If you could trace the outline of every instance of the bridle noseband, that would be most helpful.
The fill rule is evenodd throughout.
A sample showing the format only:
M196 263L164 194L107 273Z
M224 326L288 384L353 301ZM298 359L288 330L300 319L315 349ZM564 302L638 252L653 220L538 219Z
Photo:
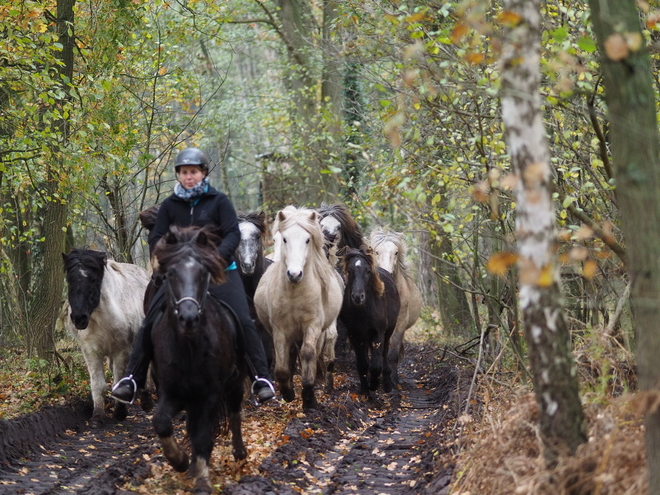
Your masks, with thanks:
M177 315L179 314L179 308L180 304L184 302L189 301L193 302L197 306L197 310L198 314L201 314L206 297L208 293L208 288L210 281L211 274L207 272L205 283L205 286L203 291L201 300L198 301L195 297L189 296L185 296L177 300L170 283L167 284L169 293L171 297L174 302L174 314Z

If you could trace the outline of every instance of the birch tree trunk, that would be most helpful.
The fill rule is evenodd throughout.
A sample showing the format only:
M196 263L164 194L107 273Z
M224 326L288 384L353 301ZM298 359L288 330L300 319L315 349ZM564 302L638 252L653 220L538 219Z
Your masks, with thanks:
M574 453L578 446L587 440L578 388L575 365L571 352L569 334L561 302L559 270L555 253L555 218L550 189L551 175L548 144L542 119L540 89L540 0L505 0L505 9L510 12L511 22L505 36L502 58L502 115L506 130L506 140L513 171L519 179L515 188L516 204L516 236L518 244L518 255L520 303L534 389L539 409L540 432L544 443L546 461L551 467L560 453Z
M659 376L657 362L660 350L660 241L657 236L660 223L660 139L658 132L653 79L649 56L643 41L638 10L634 0L589 0L597 42L603 57L601 63L604 79L610 126L610 136L617 188L616 192L622 220L622 229L626 240L627 266L632 284L631 295L637 338L636 352L640 389L658 394ZM660 493L660 412L657 407L648 410L645 419L645 432L650 494Z

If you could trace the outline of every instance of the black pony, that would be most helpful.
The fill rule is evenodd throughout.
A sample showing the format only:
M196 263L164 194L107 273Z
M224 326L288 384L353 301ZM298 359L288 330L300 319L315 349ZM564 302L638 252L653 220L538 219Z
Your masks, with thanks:
M355 352L358 372L361 385L360 393L366 394L378 388L381 372L383 377L383 390L390 393L393 387L390 366L387 357L390 339L396 324L400 308L400 301L398 292L392 276L385 270L376 266L376 260L370 247L355 249L347 247L342 252L342 265L346 285L340 317L345 323L349 339ZM372 356L369 363L369 352ZM369 381L366 377L369 372Z
M232 313L220 301L208 296L209 282L220 283L224 280L224 264L216 249L215 237L207 231L196 227L178 228L173 226L167 234L163 236L154 249L155 269L165 275L166 305L164 313L152 330L152 339L154 346L154 364L159 402L152 422L161 442L164 455L176 471L188 470L195 479L194 494L208 494L212 492L208 465L218 427L228 425L232 435L233 455L236 460L246 459L247 454L241 431L241 414L245 380L247 373L237 341L237 323ZM190 463L187 455L173 437L172 417L182 410L186 410L187 430L192 447L192 459Z

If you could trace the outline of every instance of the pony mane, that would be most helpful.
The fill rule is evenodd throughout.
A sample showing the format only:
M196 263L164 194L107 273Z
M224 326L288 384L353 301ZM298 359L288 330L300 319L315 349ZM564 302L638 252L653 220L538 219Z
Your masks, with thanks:
M267 230L265 218L265 214L262 210L261 212L250 212L248 213L238 212L237 215L239 223L248 222L252 224L259 229L262 236L266 233Z
M221 239L205 227L179 227L172 225L168 233L161 238L156 245L151 257L155 260L154 269L163 273L171 266L185 257L192 257L199 261L209 272L214 283L219 283L225 280L224 270L226 263L219 254L216 247Z
M360 258L366 262L372 274L371 283L372 289L379 299L384 293L385 287L378 271L377 261L372 248L370 247L363 247L359 249L354 249L350 247L346 247L343 252L342 257L342 270L346 279L348 274L348 268L350 261L354 258Z
M146 231L151 232L155 226L156 220L160 206L161 205L154 205L142 211L138 214L141 224Z
M104 267L107 260L107 253L84 248L72 248L69 253L63 256L64 264L64 268L67 272L72 268L76 266L81 266L84 268L96 270L103 273Z
M370 245L375 249L385 242L392 242L397 246L398 250L397 262L395 271L400 271L402 275L406 277L406 279L412 279L406 260L407 251L407 247L402 233L387 231L379 227L372 232L370 239Z
M356 249L360 248L363 243L363 235L359 226L345 205L341 204L335 204L329 205L322 203L320 208L318 208L319 220L329 216L333 216L339 221L340 225L341 239L339 247L349 246Z

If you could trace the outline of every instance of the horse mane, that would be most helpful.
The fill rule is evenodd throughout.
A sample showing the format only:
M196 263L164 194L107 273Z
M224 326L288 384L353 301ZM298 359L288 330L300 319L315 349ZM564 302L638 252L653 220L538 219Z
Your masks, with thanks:
M364 247L364 246L359 249L355 249L350 247L346 247L341 254L342 258L342 270L347 280L348 272L348 265L353 258L360 258L367 262L369 269L373 275L371 281L372 289L379 299L384 293L385 287L378 271L377 261L372 248L370 246Z
M224 270L226 263L216 250L221 239L206 227L178 227L172 224L168 233L159 240L153 250L152 257L155 261L154 270L164 272L172 265L186 257L192 257L199 261L209 272L214 283L222 283L225 278Z
M361 247L363 243L363 235L359 226L345 205L341 204L335 204L329 205L322 203L320 208L318 208L319 220L329 216L334 216L340 223L341 238L339 248L346 246L357 249Z
M370 245L375 249L380 245L387 241L394 243L398 249L398 254L395 272L400 271L403 276L408 280L412 280L412 276L409 269L406 261L407 247L402 233L387 231L379 227L372 231L370 238Z
M161 205L154 205L140 212L138 215L143 228L149 232L151 232L155 226L156 220L160 206Z
M68 272L72 267L81 265L85 268L99 270L102 274L104 269L107 259L107 253L84 248L72 248L67 255L63 254L64 266L65 272Z
M250 212L248 213L238 212L237 215L239 223L248 222L252 224L260 230L262 236L266 234L267 229L266 222L266 214L262 211L260 212Z

